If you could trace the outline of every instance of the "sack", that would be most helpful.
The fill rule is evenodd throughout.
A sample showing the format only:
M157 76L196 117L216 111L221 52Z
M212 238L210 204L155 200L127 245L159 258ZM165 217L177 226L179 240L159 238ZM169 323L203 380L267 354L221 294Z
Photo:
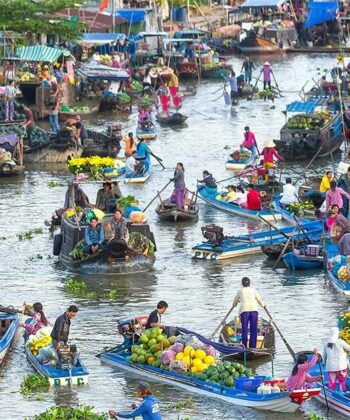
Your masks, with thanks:
M229 93L227 92L225 92L224 95L224 100L226 105L231 105L232 103L231 97Z

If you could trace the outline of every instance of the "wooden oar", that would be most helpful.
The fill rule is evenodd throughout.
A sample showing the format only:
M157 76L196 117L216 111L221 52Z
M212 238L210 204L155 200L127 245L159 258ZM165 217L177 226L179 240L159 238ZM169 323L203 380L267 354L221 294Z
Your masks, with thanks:
M285 233L279 229L270 222L260 215L258 215L259 218L271 227L278 232L287 239L289 239L289 236Z
M237 174L230 177L226 178L222 180L216 181L217 184L220 183L227 181L231 179L238 178L245 175L255 171L258 167L258 165L255 165L251 170L247 170L244 174Z
M15 308L11 306L7 307L0 305L0 312L11 314L22 313L23 311L24 310L20 310Z
M157 156L152 152L148 146L147 146L149 154L155 158L159 163L162 167L164 170L165 168L165 167L162 162L162 159Z
M293 217L293 218L303 233L305 237L309 244L313 243L312 242L310 239L307 235L303 227L302 226L302 225L295 216L294 214Z
M211 340L216 334L224 324L226 320L229 316L233 310L235 308L232 306L229 311L228 311L223 319L214 331L209 338Z
M323 371L322 366L320 360L318 360L319 369L320 371L321 381L325 398L325 402L327 410L327 413L329 410L329 406L328 399L326 391L326 387L325 387Z
M144 213L155 200L161 192L163 192L169 185L172 181L171 179L160 191L157 191L157 194L155 196L148 204L143 210Z
M281 98L283 95L281 94L281 90L280 90L274 74L272 71L272 74L274 81L276 85L276 87Z
M288 240L284 246L279 256L274 265L273 270L276 270L277 267L279 262L283 256L291 241L292 239L293 241L293 236L295 232L297 227L295 227L293 231L291 236L290 236Z
M269 317L271 322L272 323L279 334L282 340L286 346L294 361L295 359L295 353L285 338L275 322L268 310L266 306L264 307L265 311Z

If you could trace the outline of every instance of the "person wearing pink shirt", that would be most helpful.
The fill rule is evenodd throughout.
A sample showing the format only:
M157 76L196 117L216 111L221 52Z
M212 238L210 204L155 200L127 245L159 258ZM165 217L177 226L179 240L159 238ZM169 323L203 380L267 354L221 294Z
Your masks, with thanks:
M256 139L254 133L249 130L251 129L247 126L243 129L245 130L244 135L244 140L241 146L253 152L254 148L256 148L257 142L256 144Z
M264 90L268 89L266 88L268 87L270 91L271 89L271 76L273 73L272 69L271 68L271 64L267 61L263 63L263 67L262 71L263 77Z
M347 209L343 209L343 196L347 198L349 201L350 197L349 194L342 189L343 188L337 187L336 181L332 181L330 184L330 188L326 193L326 211L328 211L330 207L337 204L341 212L345 215L347 214Z
M304 389L307 387L307 383L311 383L319 381L321 377L314 377L309 375L308 372L319 360L318 349L314 348L314 354L310 362L308 362L308 357L304 354L299 354L298 357L297 362L294 367L291 374L288 379L286 385L288 391L291 391L300 389Z

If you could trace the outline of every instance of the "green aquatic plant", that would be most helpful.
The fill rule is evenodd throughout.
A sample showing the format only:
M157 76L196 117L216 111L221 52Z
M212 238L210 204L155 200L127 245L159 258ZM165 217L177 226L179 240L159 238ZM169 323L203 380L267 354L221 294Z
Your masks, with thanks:
M112 289L108 292L107 297L112 300L113 300L117 298L118 297L118 293L116 289Z
M84 281L72 279L70 277L67 282L66 282L64 286L65 290L75 295L76 296L87 298L96 298L97 296L96 292L89 291L88 286Z
M20 389L21 394L26 395L28 395L32 393L41 392L47 392L49 389L50 385L49 380L47 376L40 376L36 374L29 374L24 377L24 378L21 384Z
M94 407L83 405L75 408L67 406L63 406L59 407L54 406L48 409L44 412L40 414L34 416L34 420L106 420L108 417L106 413L95 413L93 410Z
M47 182L49 183L47 184L49 188L60 187L61 187L65 186L65 184L54 181L49 181L51 182Z
M193 400L192 397L189 397L184 400L181 400L177 402L173 403L169 406L169 409L173 409L178 410L182 409L191 408L193 404Z
M324 417L322 416L320 416L315 413L309 413L308 415L308 419L311 420L324 420Z
M15 235L17 236L19 241L28 240L32 239L35 234L42 234L43 232L43 228L33 228L35 229L31 230Z

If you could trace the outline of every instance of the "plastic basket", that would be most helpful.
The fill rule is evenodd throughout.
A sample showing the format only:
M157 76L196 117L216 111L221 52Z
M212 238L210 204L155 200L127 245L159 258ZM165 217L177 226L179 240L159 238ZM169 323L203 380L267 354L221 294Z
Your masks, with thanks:
M245 391L256 392L256 391L259 386L266 378L265 376L256 376L253 378L236 378L235 385L236 389Z

